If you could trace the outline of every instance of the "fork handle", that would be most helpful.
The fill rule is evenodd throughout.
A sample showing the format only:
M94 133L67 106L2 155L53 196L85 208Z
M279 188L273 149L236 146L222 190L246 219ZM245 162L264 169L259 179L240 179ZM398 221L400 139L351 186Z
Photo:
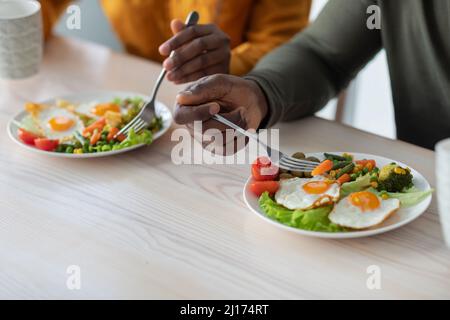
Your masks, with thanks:
M252 134L240 127L235 124L222 116L218 114L212 116L213 119L221 123L230 127L240 133L258 142L258 137L254 134Z
M157 80L152 92L150 101L146 104L152 103L156 100L156 95L160 87L160 86L166 75L167 71L164 67ZM193 11L191 12L190 12L185 22L186 26L186 28L197 24L199 20L199 15L197 11ZM175 51L171 51L170 57L173 57Z

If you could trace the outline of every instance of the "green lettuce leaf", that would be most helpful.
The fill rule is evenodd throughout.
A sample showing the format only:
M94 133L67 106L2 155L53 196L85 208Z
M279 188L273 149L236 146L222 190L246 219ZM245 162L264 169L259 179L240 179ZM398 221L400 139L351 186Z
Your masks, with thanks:
M346 183L343 184L341 190L341 198L343 198L347 196L352 193L357 192L363 191L371 186L371 178L370 174L367 174L363 176L356 179L355 181Z
M131 129L128 135L127 139L126 139L119 144L114 146L113 145L113 150L119 150L140 144L145 144L150 145L153 141L153 136L152 132L148 130L144 130L144 131L138 134L135 133L134 129Z
M332 210L332 206L328 206L304 211L300 210L290 210L278 204L271 198L267 192L262 194L259 200L260 207L268 217L288 226L304 230L326 232L342 232L346 230L334 224L329 220L328 216Z
M380 192L373 188L371 188L368 190L378 195L385 194L386 194L391 198L395 198L400 200L400 204L402 208L406 208L414 206L418 204L430 196L434 191L435 190L431 189L426 191L418 191L417 189L413 188L405 192L399 193Z

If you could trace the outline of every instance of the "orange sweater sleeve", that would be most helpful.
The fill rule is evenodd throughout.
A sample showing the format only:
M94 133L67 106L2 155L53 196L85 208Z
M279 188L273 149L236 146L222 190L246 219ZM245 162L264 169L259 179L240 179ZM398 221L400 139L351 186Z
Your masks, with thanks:
M45 39L48 39L52 32L52 28L53 28L57 21L64 11L67 6L71 1L69 0L40 0L42 15L43 23L43 27Z
M271 51L278 46L288 41L297 33L308 25L310 9L311 9L311 0L257 0L253 6L250 16L249 26L245 36L245 42L236 47L232 51L232 55L230 69L230 73L236 75L243 75L249 72L263 56Z

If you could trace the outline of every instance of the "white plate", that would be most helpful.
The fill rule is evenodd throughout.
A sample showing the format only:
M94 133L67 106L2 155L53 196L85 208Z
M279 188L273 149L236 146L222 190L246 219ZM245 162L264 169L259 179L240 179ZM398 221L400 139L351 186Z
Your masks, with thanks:
M371 236L390 231L401 227L413 221L426 211L430 204L432 199L431 195L420 203L415 206L408 208L402 208L380 225L372 228L360 231L354 231L334 233L309 231L287 226L269 218L265 214L260 208L258 202L258 197L252 194L249 188L252 178L250 176L244 188L243 194L245 202L252 212L265 221L275 226L288 231L307 236L322 238L336 239L355 238ZM385 165L395 162L404 167L409 166L397 161L374 155L358 153L352 153L356 160L361 159L373 159L377 161L377 166L381 168ZM414 177L413 181L416 188L424 191L432 189L427 180L417 171L411 168L411 172ZM320 159L324 159L323 153L315 153L307 155L316 157ZM330 152L334 154L342 154L342 152Z
M22 111L10 121L7 127L8 134L12 140L22 147L33 152L49 156L67 158L93 158L110 156L127 152L145 146L145 144L141 144L120 150L105 152L82 154L69 154L43 151L31 146L25 144L18 139L16 122L20 123L27 114L27 111ZM96 102L107 102L112 101L116 98L127 98L140 97L145 100L149 100L149 97L144 95L131 92L111 91L95 91L97 92L80 93L65 95L52 99L40 102L40 103L50 105L55 104L56 100L63 99L76 104ZM161 130L153 135L153 140L156 140L166 133L172 124L172 116L170 110L161 102L157 101L155 107L157 115L162 117L163 126Z

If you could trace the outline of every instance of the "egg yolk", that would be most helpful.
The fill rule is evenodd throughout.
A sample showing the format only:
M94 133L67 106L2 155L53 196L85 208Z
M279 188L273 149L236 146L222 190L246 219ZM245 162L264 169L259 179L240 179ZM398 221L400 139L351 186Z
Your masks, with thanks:
M312 181L303 185L303 188L306 193L311 194L322 194L327 191L330 187L330 183L329 183L325 181Z
M110 103L106 103L104 104L99 104L94 107L91 111L94 114L100 117L104 116L106 112L110 111L115 112L120 112L120 106L116 105L118 104Z
M376 209L380 206L380 201L378 197L374 194L370 192L365 191L361 192L354 193L349 196L349 200L351 204L355 206L360 208L363 212L368 211L372 211Z
M53 118L48 121L49 125L52 130L55 131L61 132L66 131L72 128L75 122L71 119L63 116L59 116Z

